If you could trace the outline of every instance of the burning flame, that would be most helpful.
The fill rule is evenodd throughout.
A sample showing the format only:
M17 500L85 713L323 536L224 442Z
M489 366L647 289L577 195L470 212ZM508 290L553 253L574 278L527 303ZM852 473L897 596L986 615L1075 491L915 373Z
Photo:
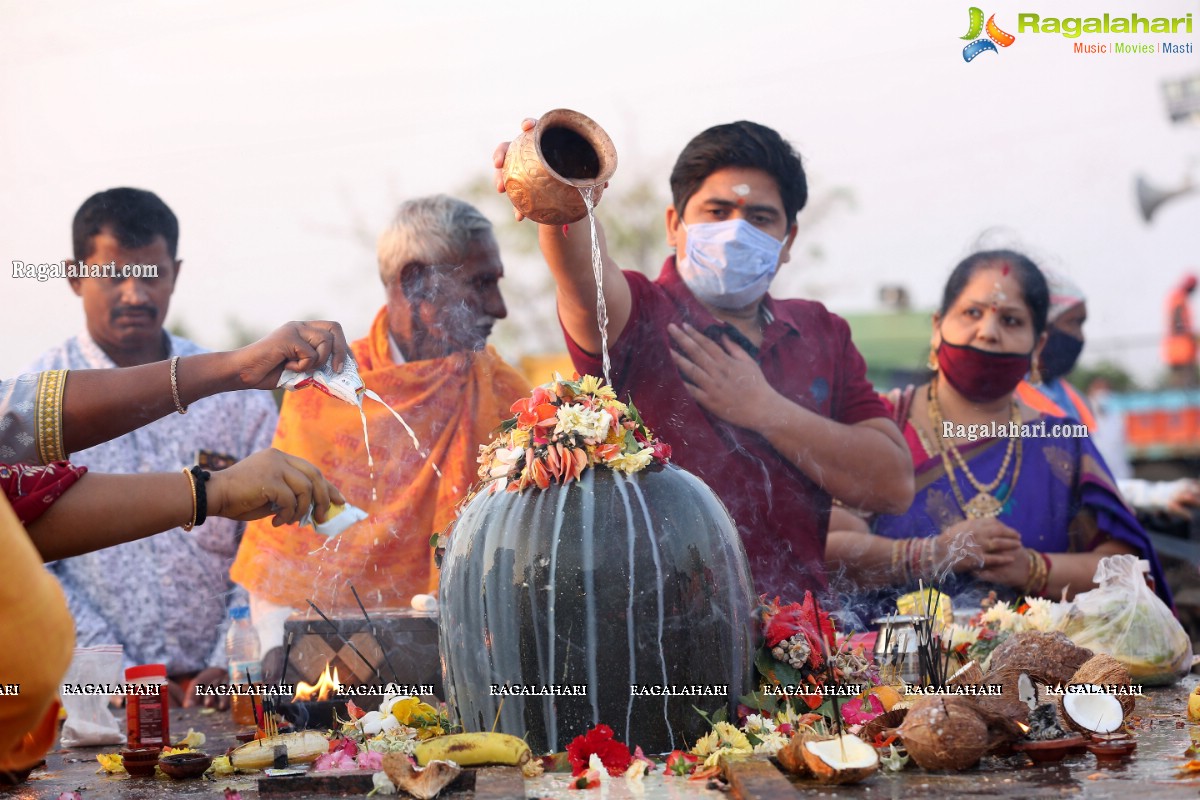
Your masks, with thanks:
M298 682L292 701L312 701L314 697L318 701L325 701L340 692L341 686L337 668L334 668L331 675L329 662L315 685L302 681Z
M1017 720L1016 725L1021 729L1022 733L1027 734L1029 733L1031 729L1030 726L1024 724L1018 721Z

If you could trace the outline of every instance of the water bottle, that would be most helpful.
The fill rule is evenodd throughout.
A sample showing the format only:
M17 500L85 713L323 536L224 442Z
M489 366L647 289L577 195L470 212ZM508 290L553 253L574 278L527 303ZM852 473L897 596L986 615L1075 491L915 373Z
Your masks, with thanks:
M262 681L262 671L260 657L260 641L256 630L250 620L249 608L244 605L230 609L231 624L228 629L226 639L226 650L230 683L238 687ZM243 725L255 724L253 697L247 694L235 693L232 700L232 718L235 723Z

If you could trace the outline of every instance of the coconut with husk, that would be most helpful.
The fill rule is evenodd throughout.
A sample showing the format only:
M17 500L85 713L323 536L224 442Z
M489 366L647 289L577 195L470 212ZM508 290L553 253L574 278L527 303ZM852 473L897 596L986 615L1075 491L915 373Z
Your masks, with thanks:
M964 665L946 680L947 685L954 686L978 685L983 683L984 675L983 670L975 660L971 660Z
M803 736L796 734L791 737L787 744L777 751L775 757L787 772L794 774L808 776L810 772L802 754L803 742Z
M809 735L801 738L800 753L809 771L819 782L829 784L844 784L861 782L879 770L880 760L876 749L856 736L844 733L832 736L821 736Z
M898 731L910 756L922 768L930 770L960 770L974 767L989 749L990 741L987 725L974 706L962 698L933 696L918 701L908 713Z
M860 738L869 743L873 743L878 737L897 730L908 714L908 709L900 709L894 708L870 720L862 728L859 733Z
M1029 631L1012 635L993 651L989 664L989 674L1010 670L1028 673L1032 679L1044 685L1065 685L1080 667L1094 655L1091 650L1077 646L1061 632L1050 633Z
M1075 685L1116 686L1129 687L1132 683L1130 672L1126 666L1108 654L1097 654L1080 666L1066 686ZM1123 719L1129 717L1134 710L1136 699L1134 695L1117 695L1116 697L1123 710Z
M989 672L982 681L985 685L999 687L1000 695L977 695L970 698L979 708L990 714L999 714L1016 722L1027 723L1031 706L1021 699L1020 688L1020 676L1025 673L1016 669L1005 669L1000 671ZM1035 704L1037 699L1037 681L1033 682Z
M407 755L400 753L389 753L384 756L382 762L383 770L396 787L421 800L432 800L462 773L462 768L454 762L441 760L430 761L424 768L415 766Z

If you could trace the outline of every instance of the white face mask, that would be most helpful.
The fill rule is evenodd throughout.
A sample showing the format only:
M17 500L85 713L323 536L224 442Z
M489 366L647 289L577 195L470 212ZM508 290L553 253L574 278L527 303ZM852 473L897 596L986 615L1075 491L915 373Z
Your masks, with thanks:
M687 235L684 255L677 265L679 273L688 287L701 301L722 309L744 308L765 294L778 268L783 243L741 218L716 222L683 225Z

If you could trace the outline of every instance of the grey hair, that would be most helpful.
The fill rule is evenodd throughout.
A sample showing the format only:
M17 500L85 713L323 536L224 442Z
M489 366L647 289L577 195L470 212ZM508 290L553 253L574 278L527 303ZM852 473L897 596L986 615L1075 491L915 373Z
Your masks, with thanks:
M381 280L386 285L396 278L406 265L415 263L429 265L461 264L465 259L472 240L493 232L493 225L480 211L470 204L443 194L439 194L406 201L400 205L393 220L380 236L377 245L377 255Z

